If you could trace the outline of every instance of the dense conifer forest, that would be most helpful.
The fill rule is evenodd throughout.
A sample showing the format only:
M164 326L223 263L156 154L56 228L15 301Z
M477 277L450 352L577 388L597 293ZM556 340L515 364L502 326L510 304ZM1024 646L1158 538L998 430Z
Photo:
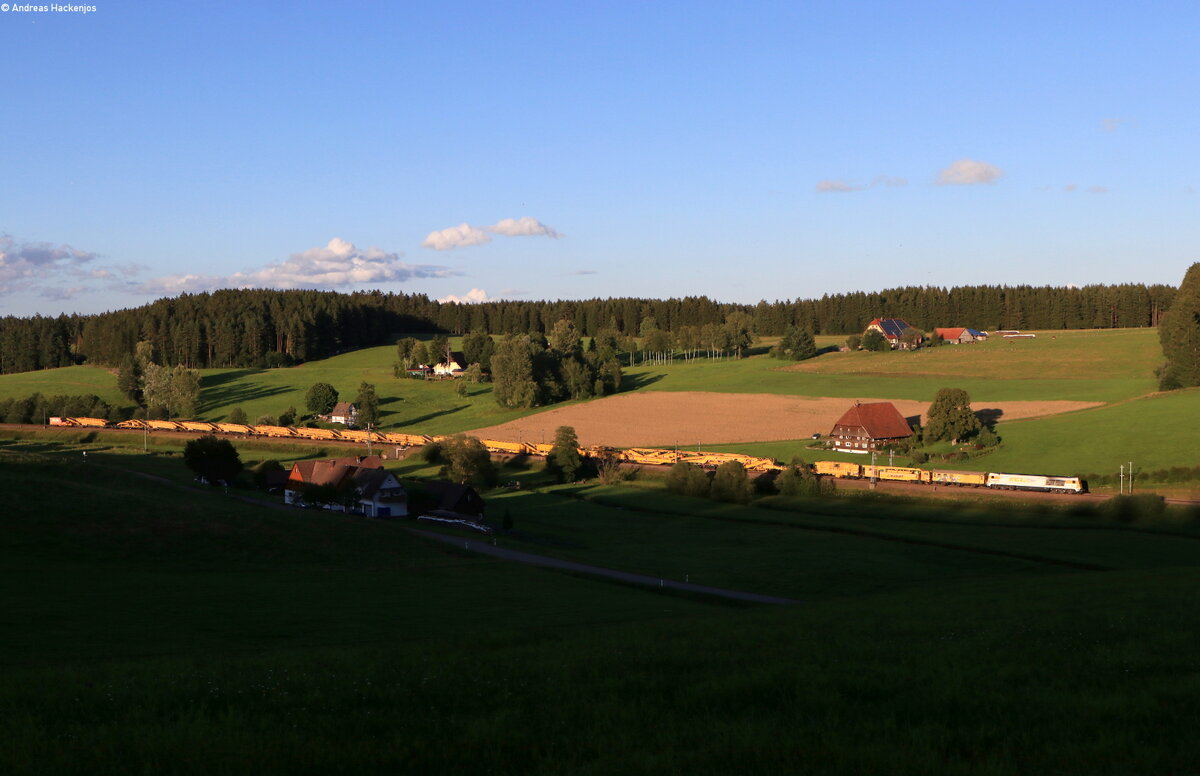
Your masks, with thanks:
M559 319L571 321L582 336L593 336L605 330L636 337L649 317L662 332L722 324L730 313L746 313L757 335L782 335L791 325L819 334L859 334L874 317L899 317L926 331L937 326L969 326L986 330L1152 327L1170 304L1177 289L1164 285L1125 284L1076 288L1019 286L915 287L823 296L819 299L766 302L750 305L717 302L706 297L659 299L620 298L567 301L500 301L477 304L441 303L421 294L350 293L306 290L226 290L161 299L140 307L92 315L0 319L0 374L86 363L117 367L141 340L152 342L158 363L191 367L274 366L327 357L351 349L390 343L401 334L426 332L547 333Z

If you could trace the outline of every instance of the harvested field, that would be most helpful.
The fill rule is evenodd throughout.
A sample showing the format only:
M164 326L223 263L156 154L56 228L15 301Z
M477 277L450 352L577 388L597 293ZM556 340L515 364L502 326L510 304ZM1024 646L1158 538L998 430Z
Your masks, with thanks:
M469 431L477 437L508 441L553 442L555 428L566 424L575 428L582 446L605 445L620 447L713 444L800 439L815 433L828 434L834 423L854 402L844 398L810 397L702 392L640 392L620 395L548 411L495 426ZM1001 421L1050 415L1098 406L1096 402L1068 401L1014 401L972 404L978 414ZM925 401L897 400L892 402L906 418L923 414L929 406ZM862 398L861 402L888 401L883 399Z

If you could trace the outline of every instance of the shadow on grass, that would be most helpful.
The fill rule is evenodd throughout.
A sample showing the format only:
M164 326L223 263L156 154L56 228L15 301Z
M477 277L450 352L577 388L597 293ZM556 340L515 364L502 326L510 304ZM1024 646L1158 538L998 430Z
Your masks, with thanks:
M622 376L620 392L624 392L635 391L660 381L665 378L665 374L660 373L658 374L627 374Z
M405 423L406 426L415 426L423 422L436 418L459 412L470 407L470 404L466 404L447 409L429 413L409 419ZM387 413L390 414L399 414L397 413Z

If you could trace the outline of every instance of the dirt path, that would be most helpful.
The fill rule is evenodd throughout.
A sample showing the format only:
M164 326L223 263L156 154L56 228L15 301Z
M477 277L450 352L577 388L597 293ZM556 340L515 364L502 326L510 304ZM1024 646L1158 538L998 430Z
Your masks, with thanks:
M497 547L487 542L410 528L408 532L436 541L457 546L469 551L524 564L603 577L623 582L663 589L694 593L754 603L775 604L797 604L797 600L705 586L659 578L579 563Z
M573 426L582 445L671 447L677 445L690 448L713 444L804 439L815 433L827 434L840 416L855 403L853 399L842 398L699 392L647 392L621 394L580 404L554 409L510 422L468 432L478 437L505 441L552 442L557 426ZM974 411L989 419L1008 420L1042 416L1099 406L1098 402L1048 401L973 402ZM909 400L891 400L905 417L923 416L929 403ZM862 398L863 402L888 401L884 399Z

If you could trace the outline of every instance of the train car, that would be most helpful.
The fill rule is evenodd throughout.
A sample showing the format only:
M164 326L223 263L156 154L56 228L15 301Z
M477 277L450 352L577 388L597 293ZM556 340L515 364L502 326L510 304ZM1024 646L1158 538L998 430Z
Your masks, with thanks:
M1074 493L1078 494L1087 491L1079 477L1046 476L1004 473L987 473L986 486L990 488Z
M485 439L480 441L488 451L493 453L519 455L528 454L532 452L532 447L526 443Z
M553 451L554 444L544 443L538 443L536 444L530 444L529 447L532 453L541 456L549 456Z
M869 464L862 466L862 477L888 481L911 482L922 482L927 472L918 468L887 466L873 466Z
M177 431L181 430L181 426L177 421L163 420L147 420L145 426L151 430L164 431Z
M211 433L217 430L216 424L200 421L181 421L180 423L182 430L187 431Z
M622 452L622 460L634 463L652 465L668 465L673 464L681 460L682 456L674 450L664 449L638 448L630 448Z
M65 422L61 425L66 425L74 427L97 428L105 428L109 426L109 422L104 419L84 417L68 417L61 419Z
M293 429L289 427L266 425L255 425L253 428L253 433L269 437L290 438L295 436Z
M829 476L837 478L858 478L862 476L862 466L856 463L837 461L817 461L812 465L812 469L815 474L825 476Z
M342 438L339 431L329 429L300 427L292 429L293 435L297 437L318 440L338 440Z
M421 446L431 441L431 437L424 435L410 434L398 432L386 432L381 435L385 443L411 447L416 446Z
M247 435L255 433L254 427L248 425L235 423L223 422L219 422L215 424L218 431L225 433L243 434Z
M65 417L53 416L48 418L48 424L51 426L68 426L70 425Z
M348 441L365 443L369 442L380 443L384 441L384 435L374 430L354 429L349 429L337 431L343 441Z
M941 484L958 486L981 487L987 484L987 473L981 472L938 470L932 470L928 474L928 482L935 484Z
M129 429L140 430L149 428L149 427L146 421L141 419L132 419L119 422L115 424L117 428L124 429Z

